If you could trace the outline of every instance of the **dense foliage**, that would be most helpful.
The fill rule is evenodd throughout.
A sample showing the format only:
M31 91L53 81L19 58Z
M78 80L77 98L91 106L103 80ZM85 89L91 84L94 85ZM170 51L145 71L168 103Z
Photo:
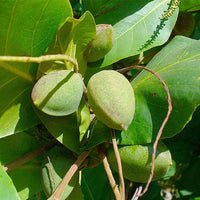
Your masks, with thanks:
M144 188L151 172L153 145L161 125L167 114L168 106L166 91L155 73L164 80L169 89L173 107L172 112L161 136L156 153L154 177L147 193L138 199L149 200L162 200L179 199L196 200L200 199L200 173L198 169L200 165L200 117L200 54L200 0L131 0L29 0L25 1L11 0L1 1L0 2L0 186L0 200L44 200L52 195L73 163L78 162L84 153L88 152L78 167L77 171L68 184L61 199L74 200L114 200L115 196L109 182L105 169L105 163L101 161L107 156L116 182L120 184L117 164L112 145L112 136L116 135L118 145L124 171L126 200L131 200L137 188ZM134 68L134 66L142 66L148 68L153 74L141 68Z

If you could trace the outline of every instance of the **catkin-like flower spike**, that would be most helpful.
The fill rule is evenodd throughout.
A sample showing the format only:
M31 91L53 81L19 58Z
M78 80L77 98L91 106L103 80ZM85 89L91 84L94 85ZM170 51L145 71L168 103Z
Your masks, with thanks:
M171 4L169 8L161 17L161 19L167 19L171 16L172 16L175 11L179 6L180 2L180 0L172 0L171 3Z

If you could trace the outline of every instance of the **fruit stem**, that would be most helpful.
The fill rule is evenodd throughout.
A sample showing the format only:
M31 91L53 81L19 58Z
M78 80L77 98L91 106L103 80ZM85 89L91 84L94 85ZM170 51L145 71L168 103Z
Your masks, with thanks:
M158 78L161 83L162 83L167 94L168 106L168 110L165 118L158 132L157 136L153 145L153 151L152 155L151 170L150 175L146 185L143 191L140 195L140 197L144 195L148 190L150 184L153 178L154 174L154 166L156 154L158 143L162 135L164 128L166 125L168 121L172 111L172 102L168 86L167 85L163 79L155 72L148 68L141 66L137 66L137 65L135 66L131 66L118 70L117 71L121 73L125 73L127 71L138 68L143 69L151 73Z
M74 174L75 174L79 167L84 161L88 156L89 154L92 150L93 149L86 151L85 151L81 153L79 157L78 157L76 161L70 168L67 172L66 174L59 185L54 192L48 199L49 200L57 200L61 199L63 193L66 187L70 181Z
M120 181L120 192L122 199L123 200L125 200L125 185L123 176L122 165L120 156L117 144L115 133L114 129L111 129L112 140L113 146L113 147L117 161L119 175Z
M114 193L116 200L121 200L121 196L119 191L118 186L116 183L111 170L106 156L101 147L102 146L98 146L98 152L99 156L103 159L102 160L104 167L105 170L108 178L109 180L110 185Z
M78 65L77 61L73 58L67 55L63 54L57 54L53 55L45 55L37 57L20 56L0 56L0 61L7 62L21 62L25 63L30 62L38 63L57 60L62 60L70 62L74 65L74 71L77 72L78 72ZM6 67L7 66L3 67L6 68ZM9 70L10 72L10 69Z
M4 170L8 172L9 171L13 170L18 167L32 160L51 148L56 144L56 140L52 140L54 141L49 142L45 144L44 144L38 148L26 154L21 157L20 157L13 161L3 166Z

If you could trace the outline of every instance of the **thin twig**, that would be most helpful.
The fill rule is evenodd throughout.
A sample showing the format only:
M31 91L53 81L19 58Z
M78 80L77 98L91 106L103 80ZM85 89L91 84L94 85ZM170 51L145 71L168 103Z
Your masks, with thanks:
M18 158L15 160L5 165L4 166L5 171L8 171L6 172L13 170L18 167L32 160L37 157L43 153L44 153L45 150L49 150L51 148L56 144L56 140L54 140L52 141L47 143L32 151L19 158Z
M125 185L123 175L121 160L117 144L115 133L113 129L111 129L112 140L113 146L113 147L115 154L117 162L119 175L120 181L120 192L122 199L123 200L125 200Z
M94 18L95 18L103 14L112 10L125 4L126 0L122 0L124 1L120 4L116 5L101 12L95 15Z
M88 156L91 151L90 149L89 151L85 151L81 153L79 157L78 157L76 161L70 168L67 172L66 174L59 185L54 192L48 199L49 200L57 200L61 199L61 198L66 187L75 173L76 173L79 167L84 161Z
M162 135L164 128L168 121L172 111L172 101L170 95L169 89L167 85L161 77L155 72L150 69L147 68L142 66L132 66L118 70L117 71L121 73L125 73L127 71L138 68L143 69L151 73L157 77L163 85L165 90L167 94L168 106L168 111L166 116L159 130L155 141L153 147L152 159L151 166L151 172L147 183L145 188L141 194L139 195L142 196L146 193L153 178L154 172L154 167L156 152L159 140Z
M38 63L57 60L62 60L70 62L74 65L74 69L77 73L78 69L78 65L77 61L73 58L67 55L63 54L58 54L54 55L45 55L37 57L20 56L0 56L0 61L7 62L21 62L25 63L30 62Z
M118 186L116 183L115 179L114 178L111 170L106 156L104 152L102 150L100 145L98 148L98 153L101 158L102 158L102 163L103 161L104 168L106 172L107 176L109 180L109 182L115 196L116 200L121 200L121 196L119 191Z

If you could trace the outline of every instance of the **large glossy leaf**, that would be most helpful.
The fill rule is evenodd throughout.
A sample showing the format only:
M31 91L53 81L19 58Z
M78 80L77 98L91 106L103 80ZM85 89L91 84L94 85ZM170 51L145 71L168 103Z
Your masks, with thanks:
M0 195L1 199L3 199L8 200L6 199L20 200L19 196L18 195L16 190L12 181L5 171L4 170L2 166L0 164Z
M103 14L96 18L96 23L112 24L116 31L116 39L113 47L110 52L106 55L102 61L97 63L102 66L106 66L124 58L139 54L141 52L150 48L161 45L167 41L175 24L177 15L178 8L173 16L163 23L163 22L160 18L164 12L168 7L169 0L159 0L149 1L143 0L139 1L127 0L123 5ZM148 45L143 48L143 46L146 42L156 35L157 35L156 39L152 43ZM164 26L158 32L158 26Z
M102 164L92 169L88 168L85 169L82 173L81 186L84 198L84 200L91 200L114 199L114 195L109 183L107 176Z
M75 113L71 114L72 115L58 117L54 116L51 116L44 113L42 111L36 110L36 112L39 117L44 125L48 130L57 140L63 144L69 149L74 152L79 152L79 131L78 126L77 117Z
M83 74L85 73L87 65L87 61L88 49L91 42L95 37L96 35L96 25L93 17L90 12L86 12L80 19L68 18L65 24L58 34L58 41L62 52L76 59L77 59L79 66L79 72ZM70 63L66 63L68 68L70 68Z
M58 28L64 23L66 18L72 15L71 7L68 0L30 0L26 1L10 0L5 1L0 1L0 55L16 55L20 56L24 55L31 56L40 56L50 44ZM0 138L26 129L38 123L38 120L31 106L30 94L37 67L35 64L6 63L0 62Z
M200 0L189 0L191 1L185 0L181 0L180 9L180 11L188 11L188 12L200 10Z
M199 51L200 47L200 41L187 38L181 36L177 36L164 48L155 56L147 66L148 67L159 74L165 81L169 88L172 100L173 108L172 115L171 115L163 134L162 138L171 137L179 133L190 120L194 111L200 103L200 55ZM123 144L131 143L136 144L151 142L155 139L159 128L166 115L168 106L167 101L166 93L162 85L155 76L143 70L131 83L134 89L136 98L136 110L134 118L131 125L129 127L127 132L122 132L121 136L119 136L119 141Z
M9 172L8 173L12 180L16 188L21 199L21 200L25 200L29 197L42 190L40 175L41 171L40 167L41 165L41 158L39 157L32 161L25 164ZM0 141L0 161L2 165L7 164L16 159L22 156L38 147L39 147L39 141L36 141L33 137L28 135L29 134L22 133L18 133L18 134L3 138ZM4 199L1 194L0 192L0 198ZM15 199L13 198L4 198L7 199Z

